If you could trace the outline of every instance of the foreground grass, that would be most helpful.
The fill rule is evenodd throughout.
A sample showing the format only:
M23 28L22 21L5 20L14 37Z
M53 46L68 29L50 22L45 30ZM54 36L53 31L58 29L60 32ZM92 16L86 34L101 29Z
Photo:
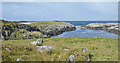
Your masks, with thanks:
M33 45L29 45L28 43L36 40L37 39L21 40L15 40L3 41L2 44L3 42L2 53L2 58L3 56L2 60L5 61L16 61L16 59L21 57L25 57L28 58L22 61L65 61L71 54L75 54L76 56L76 61L84 61L86 60L85 57L81 56L84 54L82 51L83 48L88 48L88 53L89 51L88 55L90 55L91 61L117 61L118 59L118 39L101 38L97 37L93 38L74 37L69 37L65 38L50 38L44 39L44 43L40 45L47 45L52 46L55 48L50 50L51 51L46 51L41 53L37 51L35 46ZM11 52L10 52L5 49L7 47L11 49ZM65 51L62 49L70 49L69 51Z

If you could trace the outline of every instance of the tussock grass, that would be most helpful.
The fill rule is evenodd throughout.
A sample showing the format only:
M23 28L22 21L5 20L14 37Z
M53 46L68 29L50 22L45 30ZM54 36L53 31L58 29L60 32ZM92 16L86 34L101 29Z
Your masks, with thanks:
M2 58L3 56L2 60L5 61L14 61L18 58L22 57L26 57L28 58L22 61L65 61L71 54L75 54L76 58L76 61L86 61L86 58L83 56L81 55L89 55L91 59L91 61L117 61L118 59L118 39L101 38L97 37L93 38L75 37L68 37L66 38L46 38L44 39L44 43L39 45L44 45L53 46L54 48L49 51L39 52L37 51L35 46L33 45L29 45L28 43L36 40L37 39L17 40L13 40L5 41L1 42L3 43L2 51L3 53ZM82 50L84 48L88 48L88 53L83 53ZM11 52L10 52L6 50L5 51L5 47L7 47L11 49ZM69 49L69 51L65 51L62 49ZM9 45L9 43L12 43L12 45Z

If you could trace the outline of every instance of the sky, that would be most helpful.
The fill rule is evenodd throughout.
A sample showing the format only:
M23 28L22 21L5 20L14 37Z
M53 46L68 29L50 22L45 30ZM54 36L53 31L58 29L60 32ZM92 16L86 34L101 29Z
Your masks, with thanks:
M2 2L2 19L12 21L50 21L54 20L63 21L117 21L118 19L118 3L116 2Z
M118 2L120 0L0 0L3 2Z

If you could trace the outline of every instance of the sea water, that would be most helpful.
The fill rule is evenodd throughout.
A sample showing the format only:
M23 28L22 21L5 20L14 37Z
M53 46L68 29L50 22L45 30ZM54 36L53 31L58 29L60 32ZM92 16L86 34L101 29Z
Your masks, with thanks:
M78 36L85 37L97 37L110 38L118 38L118 35L113 33L106 32L102 30L91 30L87 29L84 27L78 27L81 26L86 25L90 23L118 23L118 21L63 21L65 22L73 24L76 28L76 30L72 31L65 32L59 35L54 36L50 37L53 38L66 37L80 37Z

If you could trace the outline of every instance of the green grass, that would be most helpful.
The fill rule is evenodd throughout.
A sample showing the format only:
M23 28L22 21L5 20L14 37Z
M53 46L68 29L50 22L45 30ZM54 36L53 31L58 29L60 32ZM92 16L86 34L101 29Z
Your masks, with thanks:
M34 26L35 26L39 28L41 31L48 26L52 24L64 24L64 22L59 22L53 21L47 22L49 21L45 22L34 22L29 25Z
M2 52L3 53L2 56L3 56L2 60L5 61L14 61L18 58L22 57L26 57L28 58L22 61L65 61L71 54L75 54L76 56L76 61L85 61L85 57L81 55L85 54L82 51L83 48L88 48L88 52L90 53L86 54L91 56L91 61L118 61L118 39L101 38L97 37L93 38L73 37L68 37L66 38L48 38L44 39L44 43L39 45L47 45L55 47L49 51L45 51L41 53L37 51L35 46L33 45L29 45L28 43L32 41L34 41L37 39L31 39L27 40L29 39L23 40L15 40L3 41ZM12 52L7 51L6 52L5 47L11 48ZM65 50L62 50L66 48L71 50L67 51L63 51ZM12 45L9 45L9 43L12 43ZM30 49L32 50L27 50Z

